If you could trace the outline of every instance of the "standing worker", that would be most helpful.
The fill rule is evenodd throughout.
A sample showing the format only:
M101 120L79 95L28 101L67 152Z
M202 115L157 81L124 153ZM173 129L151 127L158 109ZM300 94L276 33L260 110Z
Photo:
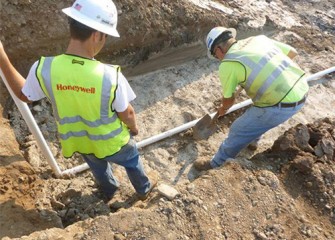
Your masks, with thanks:
M117 10L112 0L76 0L71 7L62 10L69 18L69 22L71 38L66 53L52 57L41 57L39 61L35 62L31 68L27 78L23 78L12 65L0 41L0 67L13 91L18 98L26 102L36 101L46 97L51 102L57 124L60 141L64 157L69 158L76 152L80 153L91 169L96 180L107 198L112 198L119 185L113 175L110 163L115 163L124 167L131 182L141 200L146 199L148 195L156 184L158 179L157 173L153 171L147 176L143 168L135 142L131 136L139 134L135 116L135 111L130 103L136 96L118 66L104 64L94 58L104 46L107 36L120 37L117 28Z
M261 135L289 119L303 107L309 88L308 84L304 77L305 73L292 59L297 55L296 49L286 44L270 39L263 35L255 36L245 39L236 41L236 30L232 28L219 27L215 27L207 34L206 43L209 57L213 57L221 61L219 68L219 76L222 88L223 97L221 106L218 110L218 115L222 117L234 103L234 92L239 84L253 101L253 106L246 110L244 114L234 121L230 128L228 136L221 145L219 149L212 159L199 159L194 163L194 167L199 170L206 170L221 166L228 158L235 158L239 152L250 144L255 144L260 139Z

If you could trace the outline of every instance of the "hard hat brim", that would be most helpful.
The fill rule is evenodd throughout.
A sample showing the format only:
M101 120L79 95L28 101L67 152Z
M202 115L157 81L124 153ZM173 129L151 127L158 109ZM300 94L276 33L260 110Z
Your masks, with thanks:
M236 38L237 33L235 28L228 28L227 31L230 31L232 34L234 39L235 38Z
M228 28L223 32L228 32L229 30L232 34L233 38L236 38L237 33L236 29L232 28ZM209 49L207 49L207 54L208 58L213 59L218 59L214 57L211 53Z
M73 7L69 7L61 10L66 14L66 15L83 24L91 28L109 35L116 37L120 37L120 36L117 30L114 28L98 22L93 21L89 18L84 15L78 11L72 8Z

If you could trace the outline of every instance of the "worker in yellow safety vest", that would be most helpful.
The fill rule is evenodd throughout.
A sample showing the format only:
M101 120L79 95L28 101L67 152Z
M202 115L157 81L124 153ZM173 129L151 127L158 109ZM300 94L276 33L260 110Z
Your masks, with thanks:
M205 170L218 167L222 165L229 159L234 159L239 152L246 147L250 147L254 151L262 134L284 122L290 118L300 110L304 105L309 87L304 75L304 71L292 60L297 54L296 50L292 47L286 44L274 40L262 35L254 36L241 40L236 41L236 30L232 28L219 27L215 27L208 34L206 40L207 53L210 58L215 58L221 61L219 68L219 77L222 89L222 102L221 106L218 110L218 115L222 117L234 103L234 94L238 86L245 90L246 94L252 99L253 105L231 125L228 136L219 147L219 149L212 159L199 159L194 163L194 167L199 170Z
M125 77L121 72L119 66L108 65L94 59L104 46L108 35L118 37L117 24L117 10L112 0L76 0L71 7L62 10L68 17L71 37L66 53L57 56L47 57L42 57L33 64L26 79L21 76L11 63L5 51L2 43L0 41L0 67L11 88L18 98L26 102L36 101L46 97L51 102L57 125L63 155L69 159L75 152L80 153L89 166L107 199L112 198L119 185L113 175L110 163L115 163L124 167L132 184L141 200L146 199L148 195L156 184L158 179L157 173L153 171L147 175L144 170L136 144L132 137L138 134L135 111L130 103L136 96Z

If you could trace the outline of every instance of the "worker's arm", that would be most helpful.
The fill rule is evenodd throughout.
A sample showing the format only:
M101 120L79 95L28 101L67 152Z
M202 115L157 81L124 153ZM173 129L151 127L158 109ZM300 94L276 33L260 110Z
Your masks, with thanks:
M287 55L290 59L293 59L296 55L297 57L297 51L293 48L292 48Z
M0 67L9 85L16 96L21 100L25 102L30 102L26 96L22 93L22 89L25 83L25 79L15 68L11 63L4 49L2 42L0 40Z
M235 101L235 97L233 96L230 98L224 98L223 96L222 101L220 108L218 109L219 117L224 115L228 110L232 105L233 107L233 105Z
M222 101L221 107L219 109L218 108L219 116L223 116L227 111L228 109L232 107L235 101L235 98L239 96L239 95L243 89L240 85L238 89L231 98L224 98L223 96Z
M131 104L128 104L128 106L126 110L122 112L119 112L117 113L119 118L121 119L121 121L125 123L129 129L132 135L134 136L138 134L138 129L136 121L136 115L134 110Z
M292 59L297 56L297 52L295 48L287 44L274 40L271 41L286 55L291 59Z

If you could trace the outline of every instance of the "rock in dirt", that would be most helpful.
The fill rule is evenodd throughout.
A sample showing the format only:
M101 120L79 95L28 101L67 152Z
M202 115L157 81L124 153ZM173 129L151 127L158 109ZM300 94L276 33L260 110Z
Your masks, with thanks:
M164 184L160 184L157 188L158 192L170 200L173 200L175 197L179 195L179 192L174 188L168 185Z

